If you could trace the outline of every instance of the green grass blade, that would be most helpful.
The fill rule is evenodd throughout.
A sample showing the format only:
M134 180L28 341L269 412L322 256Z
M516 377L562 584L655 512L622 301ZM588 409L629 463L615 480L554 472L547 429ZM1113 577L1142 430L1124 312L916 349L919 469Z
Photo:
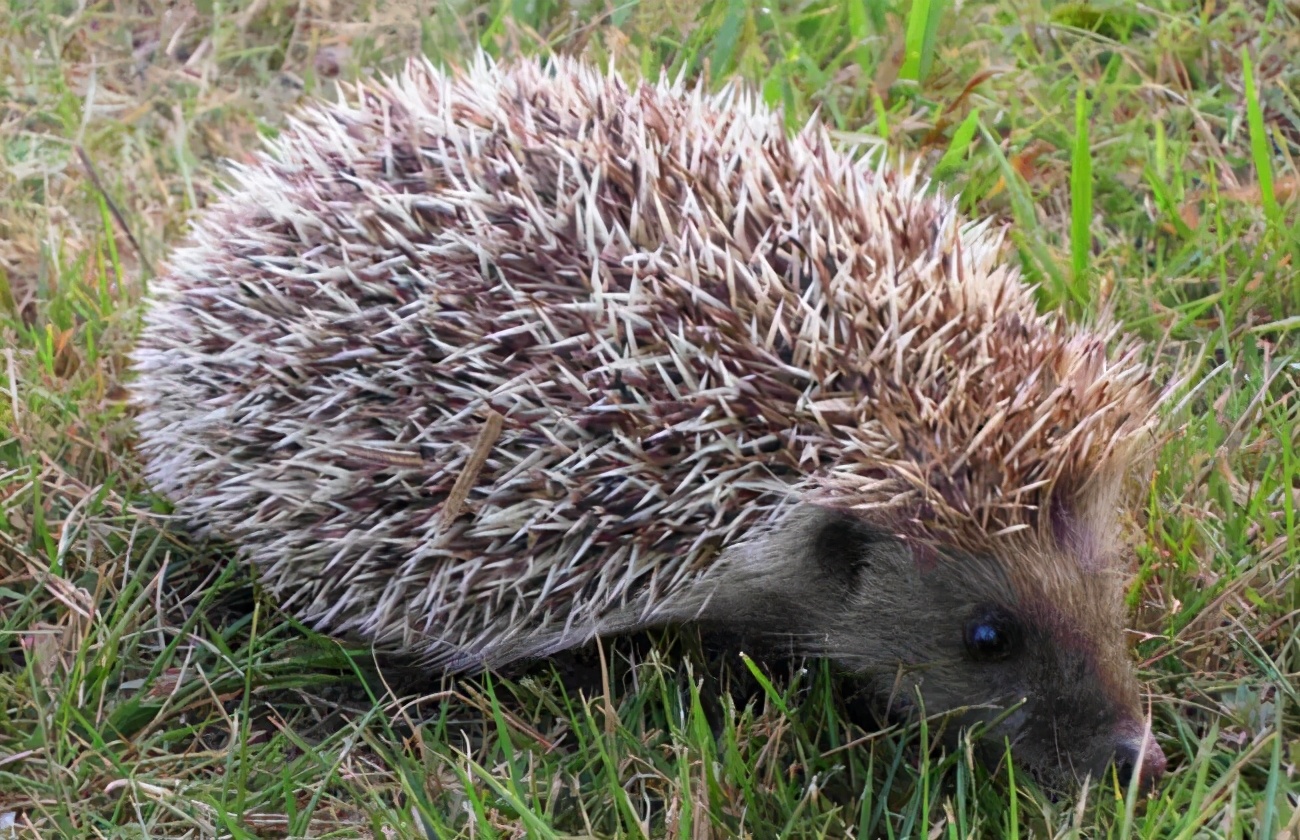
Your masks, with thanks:
M941 180L957 170L960 166L971 148L974 136L980 122L980 114L978 110L972 110L957 128L948 147L934 169L933 177L937 180Z
M1248 47L1243 46L1241 52L1242 68L1248 123L1250 131L1250 148L1266 216L1271 221L1276 222L1279 216L1279 210L1274 189L1273 176L1270 155L1270 141L1265 126L1257 89L1253 64Z
M929 73L934 55L938 24L942 15L944 4L943 0L914 0L908 16L905 37L905 57L898 78L918 82L924 81Z
M1086 305L1089 298L1088 290L1089 282L1088 270L1092 248L1093 188L1092 163L1089 134L1090 101L1086 89L1081 85L1076 96L1075 127L1070 180L1071 202L1071 249L1072 267L1071 294L1077 304Z

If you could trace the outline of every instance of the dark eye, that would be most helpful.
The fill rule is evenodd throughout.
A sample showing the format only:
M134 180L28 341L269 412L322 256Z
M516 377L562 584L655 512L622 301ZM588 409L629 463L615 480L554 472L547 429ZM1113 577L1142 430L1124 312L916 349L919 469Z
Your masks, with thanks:
M995 661L1007 658L1016 652L1020 646L1021 636L1019 625L1015 618L1003 609L996 607L984 607L977 610L965 626L964 640L968 653L975 659L981 661Z

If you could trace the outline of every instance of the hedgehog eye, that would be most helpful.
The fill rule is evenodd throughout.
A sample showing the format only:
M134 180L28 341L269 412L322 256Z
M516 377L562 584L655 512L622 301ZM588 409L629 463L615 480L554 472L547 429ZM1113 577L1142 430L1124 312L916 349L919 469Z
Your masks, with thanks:
M972 658L978 661L996 661L1005 659L1013 654L1020 648L1021 634L1017 620L1004 610L997 607L981 607L966 624L964 631L964 641L968 652Z

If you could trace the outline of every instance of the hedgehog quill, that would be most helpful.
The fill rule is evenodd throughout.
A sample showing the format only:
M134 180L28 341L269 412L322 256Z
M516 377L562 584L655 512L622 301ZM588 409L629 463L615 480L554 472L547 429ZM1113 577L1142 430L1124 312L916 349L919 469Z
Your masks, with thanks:
M547 656L604 635L691 621L783 635L803 654L828 657L903 705L920 698L928 713L959 710L963 724L1002 719L990 732L1043 784L1061 789L1110 770L1153 786L1166 764L1147 727L1124 637L1123 508L1150 457L1162 399L1136 344L1103 319L1085 327L1037 310L1032 289L1001 258L1001 237L988 222L967 222L919 176L838 151L818 123L790 135L779 116L738 85L714 95L676 82L629 84L573 59L494 63L480 55L463 71L444 73L425 61L302 111L256 161L233 167L231 187L203 211L153 290L135 360L134 399L147 479L198 532L235 543L283 608L321 630L416 656L444 672L474 671Z

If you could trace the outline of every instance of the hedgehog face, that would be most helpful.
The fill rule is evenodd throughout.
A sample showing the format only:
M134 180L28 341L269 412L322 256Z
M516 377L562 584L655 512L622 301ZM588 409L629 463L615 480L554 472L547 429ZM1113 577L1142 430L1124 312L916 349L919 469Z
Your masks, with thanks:
M952 712L961 726L983 725L980 747L986 759L996 763L1009 740L1018 768L1029 772L1048 790L1068 790L1089 774L1095 781L1115 769L1122 784L1139 770L1143 787L1152 786L1163 773L1165 757L1149 737L1143 758L1144 725L1139 690L1125 644L1122 579L1112 570L1078 562L1058 547L1009 542L1005 551L917 550L848 516L831 514L821 519L806 542L820 571L837 576L839 584L821 587L839 602L821 601L805 621L822 622L823 652L849 668L872 677L896 710L923 707L925 714Z
M986 734L979 746L986 760L995 764L1009 741L1018 766L1031 772L1044 787L1052 790L1067 789L1089 774L1095 780L1106 778L1113 769L1125 787L1136 770L1141 774L1140 785L1149 789L1163 772L1165 759L1154 742L1147 742L1143 760L1144 720L1139 702L1140 692L1125 648L1119 582L1110 574L1078 575L1069 585L1074 601L1057 600L1049 585L1029 585L1006 574L1008 559L992 555L977 560L965 555L951 562L984 568L976 575L932 569L920 575L921 585L952 610L944 618L931 614L935 642L929 650L903 664L901 685L920 697L928 712L967 708L956 716L961 725L983 724Z

